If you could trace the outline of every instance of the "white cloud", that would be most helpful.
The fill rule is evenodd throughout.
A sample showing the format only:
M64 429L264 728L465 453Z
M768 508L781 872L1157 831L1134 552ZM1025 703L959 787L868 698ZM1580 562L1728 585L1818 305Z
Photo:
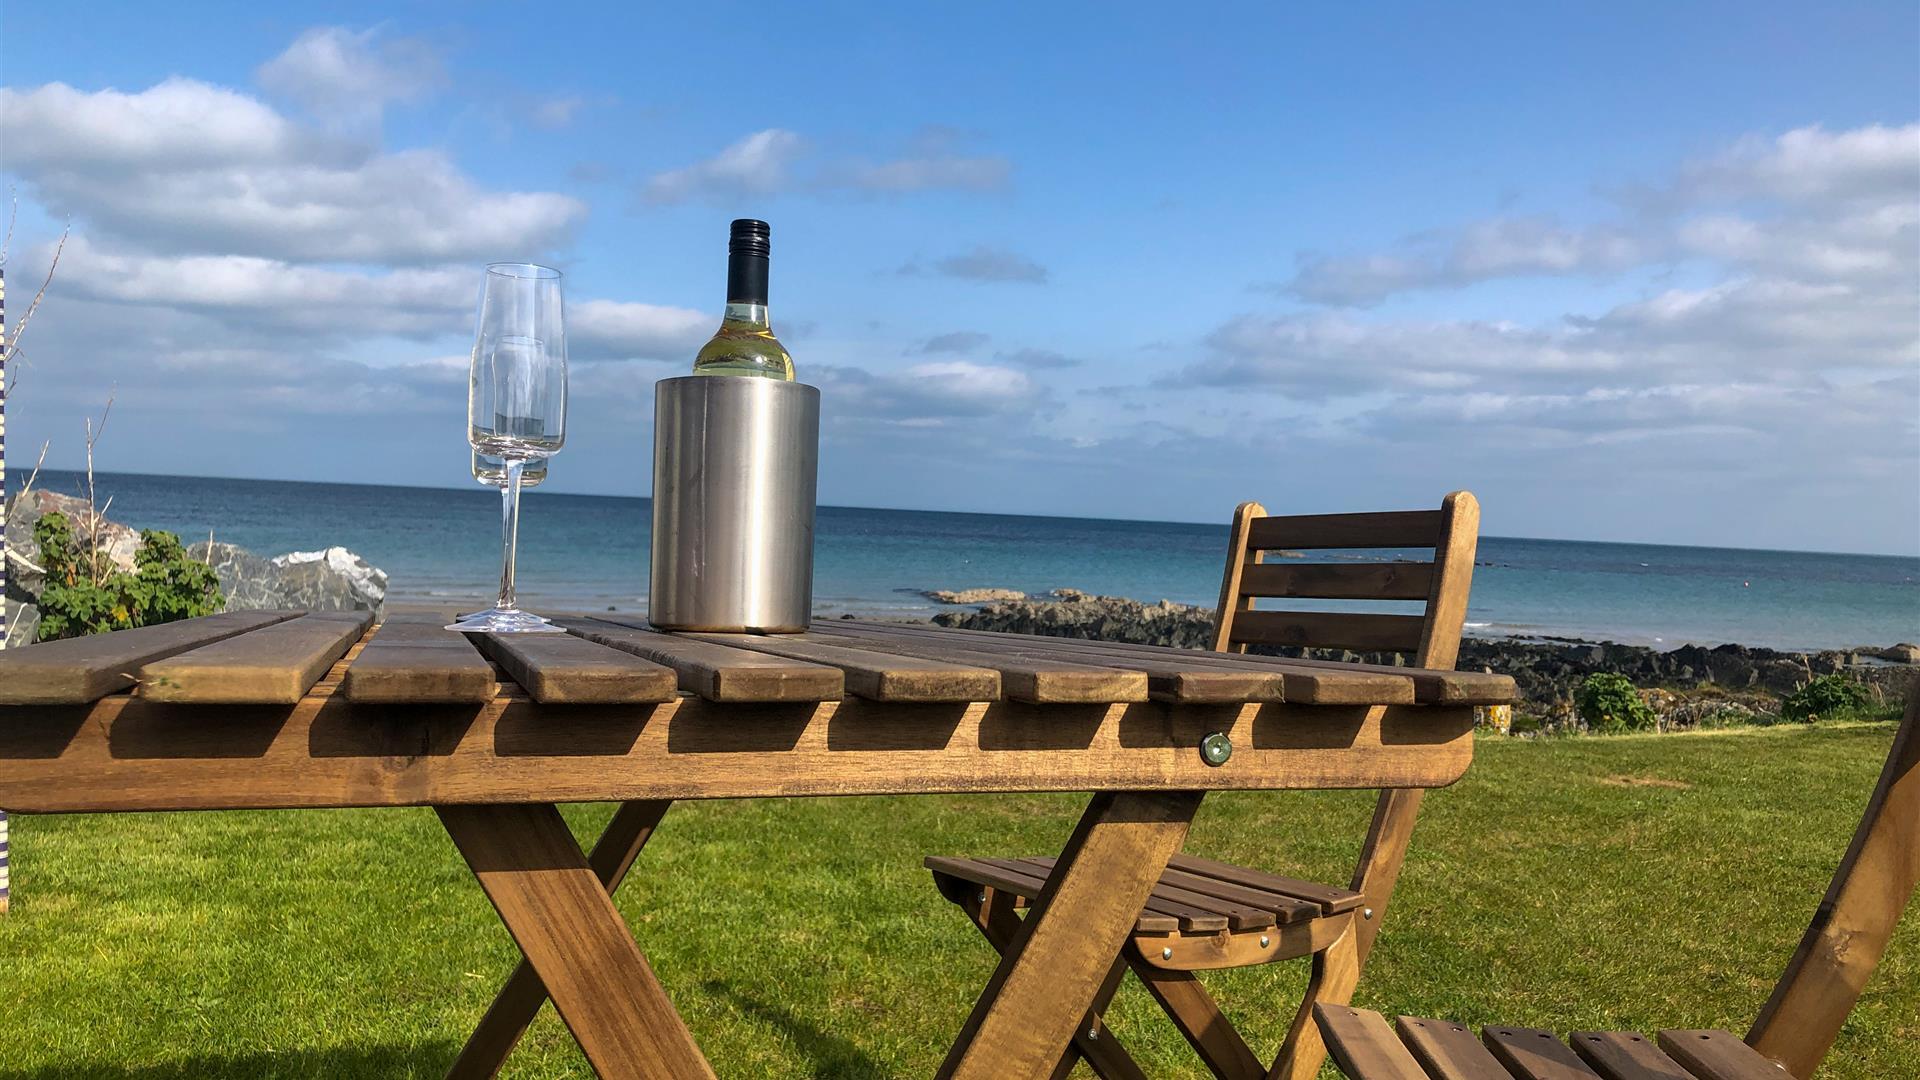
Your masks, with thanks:
M101 238L158 250L242 254L274 259L420 263L537 255L561 245L587 214L584 203L554 192L484 191L439 151L418 150L384 153L302 127L253 98L204 84L171 79L138 94L109 90L85 93L57 83L25 91L0 89L0 139L7 147L7 168L29 185L42 205L57 214L70 215Z
M713 332L716 325L712 314L685 308L599 299L575 303L568 307L568 335L571 354L582 359L645 359L660 360L683 359L690 363L692 355Z
M934 260L930 266L931 271L940 275L981 282L1043 284L1048 280L1048 269L1029 258L1009 250L980 245L970 251ZM900 267L897 272L906 276L915 276L927 271L917 262L910 262Z
M1277 290L1310 302L1339 306L1368 306L1409 290L1455 288L1491 279L1556 275L1598 276L1695 257L1721 260L1734 268L1831 277L1868 273L1909 273L1920 232L1920 124L1896 128L1875 126L1835 133L1816 127L1797 129L1772 139L1744 138L1727 150L1681 167L1669 183L1622 192L1623 221L1574 227L1545 216L1497 218L1408 237L1390 251L1341 255L1302 253L1294 276Z
M1043 405L1047 397L1027 373L1012 368L957 360L920 363L898 372L876 373L857 368L820 365L811 369L823 391L823 417L829 422L841 424L875 423L913 427L942 426L956 420L1002 414L1030 414Z
M429 337L460 329L471 316L477 274L471 268L437 267L366 271L304 265L247 255L147 255L99 248L85 235L70 238L58 272L62 291L85 299L191 311L210 316L235 329L292 331L323 335L329 340L375 334Z
M328 127L358 127L377 123L386 105L419 99L445 83L444 69L437 51L420 39L384 36L377 28L357 32L341 27L316 27L303 32L284 52L259 67L255 77L268 92L297 101Z
M963 153L958 147L962 137L944 128L929 128L916 135L900 155L878 160L855 156L820 159L811 143L795 132L776 128L759 131L739 139L711 157L683 167L657 173L639 186L638 199L648 205L674 204L697 199L723 201L747 195L774 195L796 190L848 190L892 194L934 190L988 191L1006 186L1011 176L1011 163L1001 156Z
M648 180L640 193L643 201L653 204L680 203L692 198L727 199L743 196L771 194L786 188L790 166L803 149L804 141L795 133L779 129L765 129L742 138L708 159L682 168L659 173Z
M263 163L333 149L328 158L337 163L358 153L354 147L337 144L330 147L259 100L233 90L182 78L170 78L144 91L130 94L114 89L87 92L56 81L24 92L0 86L0 137L4 138L8 170L27 174L115 168L129 170L200 168Z

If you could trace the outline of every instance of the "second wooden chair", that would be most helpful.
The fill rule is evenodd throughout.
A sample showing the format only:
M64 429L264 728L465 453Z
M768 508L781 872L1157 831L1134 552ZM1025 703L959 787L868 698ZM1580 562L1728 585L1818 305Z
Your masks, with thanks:
M1107 1080L1144 1076L1099 1017L1127 972L1132 969L1214 1074L1233 1080L1303 1080L1316 1074L1327 1052L1311 1017L1315 1003L1348 1003L1400 871L1422 795L1420 790L1383 790L1349 887L1330 886L1178 854L1161 877L1056 1076L1064 1076L1082 1057ZM1409 653L1418 667L1451 669L1456 663L1477 543L1479 511L1475 498L1465 491L1449 494L1438 510L1272 517L1257 503L1244 503L1235 511L1213 648L1234 653L1261 644ZM1193 973L1311 956L1311 981L1274 1063L1264 1065ZM1004 952L1019 929L1020 914L1045 888L1052 859L927 858L942 894L962 907L995 947ZM1422 614L1256 610L1256 598L1421 601ZM1433 561L1264 562L1267 551L1433 549Z

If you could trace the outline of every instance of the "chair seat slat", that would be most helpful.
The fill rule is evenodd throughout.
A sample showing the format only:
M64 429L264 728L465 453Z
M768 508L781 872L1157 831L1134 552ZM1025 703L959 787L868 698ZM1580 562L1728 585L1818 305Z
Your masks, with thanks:
M1790 1074L1743 1041L1740 1037L1726 1031L1663 1029L1657 1033L1658 1046L1700 1080L1788 1080Z
M1658 1048L1655 1041L1635 1032L1610 1032L1583 1031L1570 1033L1568 1043L1594 1070L1607 1080L1695 1080L1694 1076Z
M1260 907L1190 890L1168 880L1163 873L1151 892L1149 904L1162 909L1178 911L1182 916L1182 931L1201 932L1230 929L1236 932L1267 929L1277 925L1274 913ZM1053 857L1035 857L1018 860L1051 876L1055 861Z
M1429 1018L1401 1016L1394 1022L1398 1036L1434 1080L1512 1080L1512 1075L1465 1025Z
M1342 1071L1355 1080L1431 1080L1428 1074L1378 1012L1322 1003L1314 1007L1313 1014L1329 1051Z
M1333 914L1352 910L1362 905L1364 898L1360 893L1302 880L1285 877L1197 856L1181 853L1171 859L1169 865L1176 869L1275 892L1320 905L1324 914Z
M1482 1039L1495 1056L1518 1080L1598 1080L1598 1075L1576 1054L1550 1031L1532 1028L1487 1026L1482 1029Z

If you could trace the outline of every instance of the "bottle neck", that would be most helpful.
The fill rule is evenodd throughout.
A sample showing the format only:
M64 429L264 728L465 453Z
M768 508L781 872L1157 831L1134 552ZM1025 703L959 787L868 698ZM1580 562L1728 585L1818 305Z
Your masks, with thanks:
M724 309L723 320L728 325L742 325L761 330L771 329L768 307L764 302L755 303L737 300L729 300Z
M727 298L729 309L736 305L757 305L764 312L768 298L768 278L769 260L766 255L735 251L729 254Z

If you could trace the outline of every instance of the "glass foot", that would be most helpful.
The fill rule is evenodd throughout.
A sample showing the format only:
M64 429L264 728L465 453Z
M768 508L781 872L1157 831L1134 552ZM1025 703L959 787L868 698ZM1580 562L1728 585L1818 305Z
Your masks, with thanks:
M537 615L515 609L503 609L495 608L461 617L458 622L448 625L444 629L466 633L566 633L564 629Z

